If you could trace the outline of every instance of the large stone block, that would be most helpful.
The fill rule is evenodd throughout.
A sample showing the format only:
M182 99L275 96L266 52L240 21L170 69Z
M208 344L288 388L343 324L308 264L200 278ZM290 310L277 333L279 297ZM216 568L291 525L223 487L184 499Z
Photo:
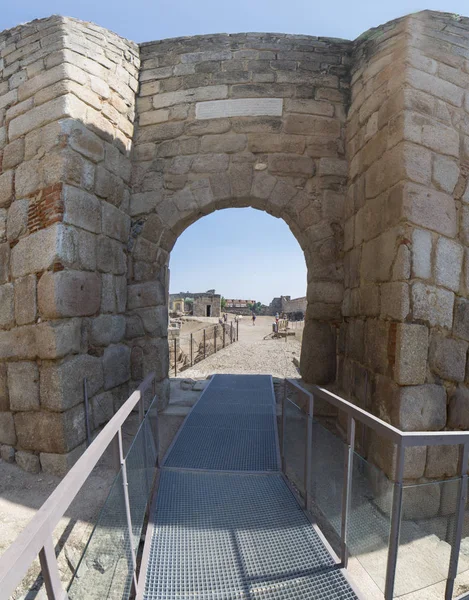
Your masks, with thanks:
M84 402L84 394L83 379L87 378L88 393L90 397L103 387L103 372L102 359L84 354L67 359L61 363L44 364L41 370L40 392L41 406L48 410L62 412Z
M16 413L14 417L18 440L18 444L25 450L32 450L37 452L56 453L63 454L69 452L85 441L86 434L84 410L82 405L78 405L64 413L54 412L24 412Z
M430 231L418 229L414 229L412 233L412 276L423 279L430 279L432 272L431 258L432 252L432 235Z
M66 270L54 273L50 271L43 274L38 283L38 305L41 316L48 318L72 317L93 315L99 311L101 299L101 278L99 274L79 271Z
M119 343L125 335L126 323L124 315L116 315L104 314L92 319L89 335L89 343L92 345L103 346L107 346L112 343Z
M76 251L72 231L61 224L56 224L46 229L40 230L30 235L19 240L12 250L11 255L11 271L14 278L21 277L29 274L41 272L47 270L57 263L66 267L72 265L76 255Z
M424 385L411 386L401 388L398 397L398 403L395 410L395 425L404 431L442 430L446 424L446 392L443 386L431 384Z
M102 232L106 235L122 242L127 243L129 235L130 225L130 217L126 214L108 202L102 202Z
M86 230L93 233L101 233L101 202L92 194L82 189L73 186L65 185L63 189L64 214L63 217L63 222Z
M29 473L35 474L39 473L40 469L40 463L39 456L31 452L24 451L22 450L18 450L15 455L15 460L17 465L23 470Z
M274 174L287 176L290 177L313 177L315 168L313 160L307 156L302 156L291 154L274 154L269 156L268 165L269 163L269 171Z
M469 429L469 388L460 384L450 397L448 412L448 426L456 429L467 430Z
M432 189L428 187L409 182L402 185L402 199L403 203L402 216L414 224L434 231L451 238L455 237L457 230L457 218L455 202L452 196Z
M376 281L387 282L390 280L392 267L397 253L399 242L399 229L392 229L369 241L363 244L360 273L363 280L368 281Z
M35 346L37 354L41 359L52 359L61 358L70 353L77 353L80 351L81 339L81 320L76 319L64 319L56 321L51 321L43 322L33 326L26 326L19 329L26 330L31 330L35 336Z
M7 239L10 241L14 241L27 233L28 223L28 215L29 199L21 199L13 202L8 211L7 230Z
M7 373L7 364L3 362L0 365L0 412L4 412L9 411L9 398L8 394Z
M98 244L97 257L97 266L99 270L108 273L113 273L119 275L126 273L126 258L122 244L116 240L104 236L100 236Z
M389 322L378 319L367 319L365 326L365 363L371 367L378 373L385 374L388 368L388 348L389 326Z
M146 333L148 333L157 337L164 337L167 335L168 327L168 313L167 306L163 306L144 308L135 310L136 314L138 315Z
M37 314L36 283L36 275L30 275L16 280L14 285L15 303L15 317L17 325L23 325L31 323L35 321Z
M396 282L383 283L381 287L381 317L388 318L398 321L404 321L407 317L410 311L409 284L398 281Z
M428 346L428 340L429 336L427 326L408 323L401 323L396 325L396 345L395 354L394 377L395 381L401 385L416 385L425 383L427 362Z
M429 357L429 365L433 372L442 378L452 381L462 382L465 378L466 360L467 356L468 342L443 336L441 333L433 332L431 339Z
M12 412L0 412L0 443L15 446L17 439L15 431L15 425Z
M436 248L435 277L436 283L455 291L459 291L460 277L462 269L463 253L463 247L455 241L448 239L444 237L440 237L437 243Z
M41 467L43 472L54 475L58 477L64 477L77 461L86 449L86 444L82 443L70 452L63 454L41 452L39 456Z
M427 462L425 470L425 477L430 478L436 478L441 479L447 477L453 477L457 475L458 469L458 464L459 450L457 445L447 445L443 446L428 446L427 453Z
M331 325L317 321L308 320L305 324L301 354L300 366L302 379L307 383L323 384L334 380L336 368L336 338L334 329Z
M12 283L8 283L6 284L0 285L0 328L10 328L14 323L14 288Z
M108 390L128 381L130 378L130 355L131 351L129 347L122 345L118 346L111 346L106 349L103 356L104 380L104 389Z
M130 311L135 308L139 308L162 305L165 304L165 292L162 285L158 280L153 282L149 282L131 285L128 286L128 294L127 307Z
M454 293L450 291L425 284L421 282L415 282L412 286L413 315L415 319L423 320L428 322L432 326L438 325L447 328L452 328L453 316Z
M13 411L22 411L39 410L40 403L39 400L39 370L36 362L13 362L8 364L8 384L10 403L10 409Z
M37 333L36 326L29 326L19 327L6 331L0 332L0 359L20 359L28 360L35 359L38 354Z
M453 334L457 337L461 338L469 342L469 300L463 298L457 297L455 305L454 317Z
M117 276L110 274L102 274L102 288L101 311L103 313L121 313L125 311L127 299L127 281L125 276Z

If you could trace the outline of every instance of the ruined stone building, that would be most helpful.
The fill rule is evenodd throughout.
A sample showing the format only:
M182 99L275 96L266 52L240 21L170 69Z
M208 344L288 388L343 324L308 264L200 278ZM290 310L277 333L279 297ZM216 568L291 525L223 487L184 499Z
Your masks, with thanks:
M170 311L187 312L193 316L204 317L219 317L221 314L221 295L215 294L215 290L210 290L200 293L184 292L169 295L169 305Z
M293 299L290 296L281 296L273 299L268 308L267 312L269 315L284 314L291 318L295 318L305 314L307 306L307 297L301 297Z
M469 389L466 384L469 325L469 19L425 11L387 23L351 41L301 35L249 33L198 36L136 44L96 25L58 16L25 24L0 34L0 441L3 456L31 469L64 472L84 448L83 376L88 378L94 428L107 421L146 372L156 370L161 406L168 398L168 260L175 241L188 226L216 209L251 206L285 220L304 252L308 271L307 304L301 363L305 382L336 382L347 397L403 430L469 428ZM407 475L415 479L450 474L435 448L413 456Z

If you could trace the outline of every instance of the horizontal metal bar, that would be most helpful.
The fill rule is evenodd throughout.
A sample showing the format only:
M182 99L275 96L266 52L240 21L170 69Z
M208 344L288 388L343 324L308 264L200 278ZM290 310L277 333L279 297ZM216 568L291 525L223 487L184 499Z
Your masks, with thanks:
M389 424L361 408L353 404L330 391L318 386L312 386L314 395L324 400L370 428L398 445L403 447L420 446L449 445L455 445L464 444L469 442L469 431L415 431L409 432L403 431ZM287 379L288 384L294 387L300 392L306 395L311 395L311 393L303 388L291 379Z
M141 396L152 384L155 374L151 372L107 424L49 497L13 543L5 552L0 559L0 589L4 597L9 597L23 578L31 564L46 544L63 515L74 499L122 425L140 400Z

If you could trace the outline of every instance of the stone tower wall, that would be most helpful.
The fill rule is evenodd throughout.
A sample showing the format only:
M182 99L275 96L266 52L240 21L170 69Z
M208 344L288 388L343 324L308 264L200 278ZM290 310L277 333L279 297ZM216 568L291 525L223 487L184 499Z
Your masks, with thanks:
M130 169L129 153L133 131L134 103L139 63L138 47L99 27L60 17L51 17L0 34L1 61L0 82L0 255L0 360L0 439L3 457L10 458L15 446L17 462L29 470L43 469L63 473L84 448L83 378L87 376L92 408L92 428L107 420L127 395L130 376L130 350L121 343L125 335L126 283L126 253L130 221L128 214Z

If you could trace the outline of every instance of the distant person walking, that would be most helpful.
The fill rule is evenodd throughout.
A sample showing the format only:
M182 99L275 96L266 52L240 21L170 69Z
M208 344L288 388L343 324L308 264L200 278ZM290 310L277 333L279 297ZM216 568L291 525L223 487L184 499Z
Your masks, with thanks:
M253 311L252 316L253 327L254 325L255 327L256 315Z

